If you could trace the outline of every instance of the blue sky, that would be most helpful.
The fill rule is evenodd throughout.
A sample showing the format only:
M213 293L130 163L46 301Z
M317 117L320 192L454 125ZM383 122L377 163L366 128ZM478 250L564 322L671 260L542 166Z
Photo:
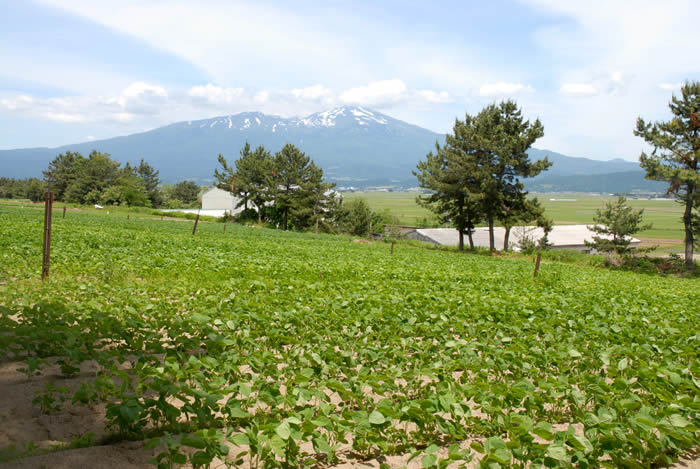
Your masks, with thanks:
M254 110L286 116L307 114L346 104L362 105L438 132L449 132L455 118L479 111L486 104L506 98L516 99L528 117L542 119L546 134L535 146L575 156L636 159L642 149L642 141L631 134L637 117L667 119L667 102L684 80L700 80L700 5L696 0L563 2L556 0L533 0L478 2L373 1L275 2L152 0L45 0L21 2L0 0L0 149L51 146L128 134L179 121Z

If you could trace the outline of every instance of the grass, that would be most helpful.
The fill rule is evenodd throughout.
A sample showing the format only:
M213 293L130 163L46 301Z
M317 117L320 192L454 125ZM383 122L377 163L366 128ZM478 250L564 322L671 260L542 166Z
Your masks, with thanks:
M666 249L681 250L684 237L682 218L683 207L676 202L669 200L628 200L631 206L638 209L644 209L644 222L653 224L653 228L638 233L636 237L647 241L645 245L660 244ZM538 198L545 208L547 214L554 220L555 224L592 224L596 209L601 208L605 202L614 198L607 196L596 196L580 194L532 194ZM410 226L417 226L422 219L435 220L433 213L414 202L418 194L402 192L357 192L343 195L348 198L364 198L374 210L379 211L387 209L398 216L401 223ZM574 200L550 200L552 199L576 199Z

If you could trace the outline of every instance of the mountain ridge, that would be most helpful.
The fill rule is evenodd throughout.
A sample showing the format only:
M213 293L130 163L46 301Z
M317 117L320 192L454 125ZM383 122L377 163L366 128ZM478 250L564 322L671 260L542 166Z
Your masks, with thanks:
M201 183L211 182L219 152L230 161L235 160L247 140L252 146L263 145L274 153L286 143L295 144L322 167L327 178L342 185L361 187L371 185L416 186L417 182L411 172L437 142L443 142L445 136L367 108L358 106L342 106L304 116L282 117L253 111L177 122L142 132L50 148L42 147L0 150L0 177L38 177L52 159L66 151L78 151L85 155L94 150L109 153L116 161L137 163L142 157L158 170L164 183L191 178ZM549 158L555 163L547 172L532 181L547 176L567 176L601 174L639 170L638 164L619 159L604 161L568 156L552 151L533 148L529 153L533 159Z

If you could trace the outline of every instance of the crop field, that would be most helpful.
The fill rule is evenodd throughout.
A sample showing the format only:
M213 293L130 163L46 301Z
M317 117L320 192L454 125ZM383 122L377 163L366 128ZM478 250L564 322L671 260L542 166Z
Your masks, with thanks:
M636 237L657 241L665 245L681 246L684 238L683 225L681 220L683 209L681 205L671 200L635 200L629 199L629 205L637 209L644 208L644 222L653 224L652 229L640 232ZM579 224L592 223L597 209L602 207L607 200L612 200L612 197L584 195L580 194L531 194L537 197L545 208L548 216L554 220L555 224ZM415 203L417 193L397 192L368 192L344 194L349 198L361 197L366 199L373 209L379 211L387 209L398 216L401 223L414 226L424 218L430 220L434 219L433 213Z
M0 412L0 466L9 467L125 467L169 466L318 467L651 467L671 465L697 448L700 437L700 285L696 279L667 278L545 262L534 280L532 260L459 254L398 243L392 256L389 244L360 242L344 237L283 232L203 222L192 237L192 223L80 211L54 215L51 277L40 282L42 211L0 205Z

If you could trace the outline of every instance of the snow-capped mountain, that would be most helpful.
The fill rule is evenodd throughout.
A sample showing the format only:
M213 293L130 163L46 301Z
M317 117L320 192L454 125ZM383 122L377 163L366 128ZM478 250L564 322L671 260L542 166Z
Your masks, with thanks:
M142 157L160 171L161 178L168 183L184 179L194 179L202 183L211 180L220 152L230 161L235 160L247 140L252 146L263 145L272 152L277 152L286 142L296 145L322 167L327 178L343 185L381 184L396 181L414 184L415 180L411 173L420 159L433 148L436 140L444 138L440 135L363 107L343 106L302 117L287 118L255 112L248 112L205 119L179 122L145 132L103 140L73 144L51 149L43 148L0 151L0 176L17 177L40 176L41 172L55 156L68 150L87 154L93 149L111 154L117 161L137 162Z
M193 179L200 183L211 182L219 152L231 162L238 157L240 150L247 140L252 146L263 145L274 154L287 142L296 145L322 167L326 178L343 186L391 185L414 186L418 183L411 172L427 153L434 149L435 141L444 141L444 136L363 107L343 106L302 117L287 118L255 112L248 112L205 119L180 122L145 132L103 140L66 145L56 148L35 148L0 151L0 177L41 177L41 173L57 155L69 150L87 155L92 149L111 154L117 161L137 163L142 157L158 170L163 181L171 183L186 179ZM532 181L548 177L616 173L636 171L634 179L640 188L645 183L637 163L619 160L601 161L571 157L533 148L529 153L534 160L547 156L554 164L548 171Z

